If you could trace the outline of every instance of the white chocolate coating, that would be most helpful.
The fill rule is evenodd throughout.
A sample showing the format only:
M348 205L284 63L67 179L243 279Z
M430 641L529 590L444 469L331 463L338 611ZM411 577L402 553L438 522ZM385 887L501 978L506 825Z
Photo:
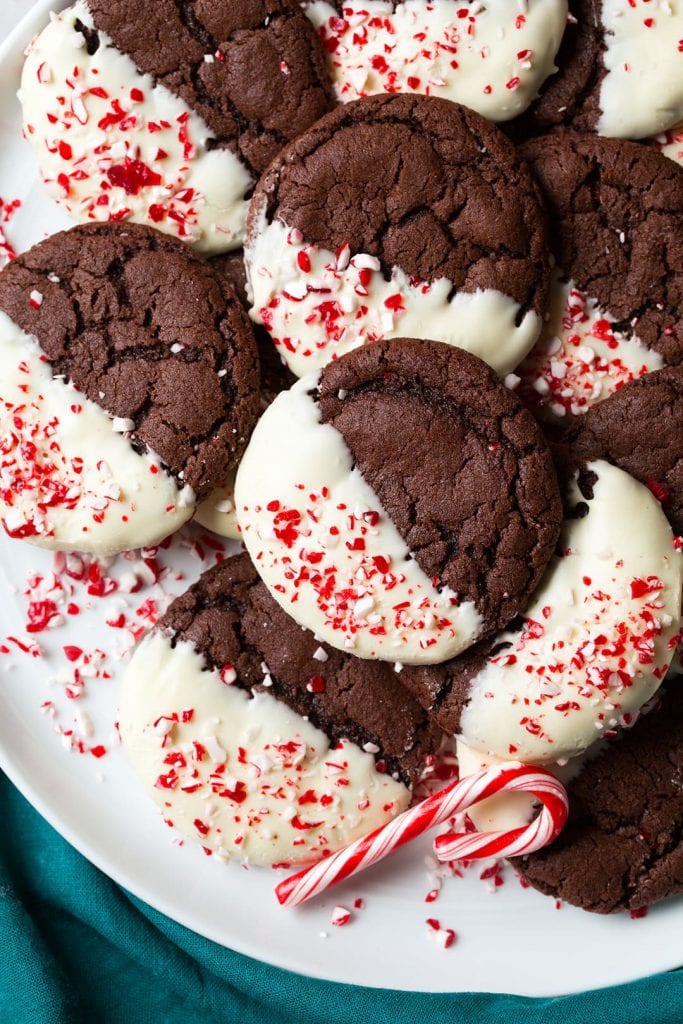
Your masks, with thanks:
M279 395L260 419L238 470L235 493L242 538L258 572L274 598L301 625L332 646L365 658L419 665L440 662L457 654L475 642L483 624L473 602L458 603L447 587L439 591L410 555L408 548L373 491L360 474L340 433L331 425L321 423L319 407L310 393L316 390L319 374L299 380L292 389Z
M181 490L153 453L138 454L118 428L122 425L65 381L53 378L50 367L35 341L0 311L0 491L0 522L9 536L26 539L46 548L82 551L108 555L136 547L153 545L175 531L192 516L195 498L189 486Z
M637 337L628 338L612 327L614 319L572 281L564 282L556 275L553 287L550 316L544 327L541 339L516 371L521 380L520 392L526 404L537 410L545 410L556 418L585 413L593 405L603 400L629 382L664 366L662 357L639 341Z
M31 45L24 67L20 94L26 136L32 144L47 191L79 221L133 221L146 224L194 245L198 250L210 254L236 248L242 244L247 208L245 196L252 183L249 172L236 155L225 149L206 149L212 134L203 119L162 85L155 85L151 77L140 73L130 57L117 50L105 33L99 32L100 45L94 55L88 55L83 35L74 28L77 20L90 27L94 24L85 0L77 0L73 7L56 16Z
M217 488L205 499L198 505L194 518L200 525L221 536L230 539L239 540L241 535L237 521L234 492L236 472L236 468L230 472L229 477L224 486Z
M226 685L217 671L207 669L203 657L186 641L174 645L160 633L152 633L137 649L123 679L119 723L122 742L138 777L167 820L187 836L220 855L260 865L297 864L318 859L326 851L333 852L382 825L407 807L411 794L406 786L377 770L373 756L346 740L332 748L326 735L265 691L250 695L234 685Z
M683 167L683 124L680 124L658 136L655 140L656 147L667 157Z
M313 0L304 7L326 46L337 97L344 102L379 93L409 92L435 96L464 104L495 121L506 121L522 113L535 97L544 80L556 70L554 61L567 23L567 0L531 0L522 6L509 0L409 0L396 4L382 0L345 0L342 17L327 0Z
M244 249L252 319L266 327L291 371L300 377L373 340L403 336L441 341L474 353L503 375L515 368L538 340L543 322L535 312L527 312L517 325L520 306L510 297L492 289L457 294L448 302L453 285L445 278L430 284L410 280L400 268L393 269L390 281L385 280L377 259L366 254L351 254L347 245L337 253L307 244L298 231L276 221L269 224L263 211L255 221L254 237Z
M599 134L614 137L639 139L662 132L679 122L683 116L683 0L602 0L602 23L604 30L605 49L603 58L606 71L600 90L601 114L597 129Z
M680 618L683 556L674 549L673 535L660 506L648 489L620 470L602 461L588 464L598 477L586 516L566 521L561 542L565 554L551 564L525 615L528 624L522 633L502 633L497 640L512 643L493 657L471 683L470 698L461 718L461 736L470 747L506 759L540 763L573 757L587 749L607 731L628 720L658 689L672 660ZM583 501L575 484L573 497Z

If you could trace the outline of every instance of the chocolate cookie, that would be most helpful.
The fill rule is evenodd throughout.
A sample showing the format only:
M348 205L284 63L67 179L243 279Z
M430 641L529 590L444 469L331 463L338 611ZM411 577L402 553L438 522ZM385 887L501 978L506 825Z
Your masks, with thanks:
M241 539L234 502L234 488L237 466L234 466L224 481L198 506L195 516L196 521L209 530L230 539ZM254 325L261 373L260 398L261 408L265 409L279 393L292 385L296 379L286 367L262 326ZM246 294L246 277L242 250L216 257L211 262L214 267L232 285L244 307L248 310L248 300Z
M641 139L670 128L683 118L682 59L678 44L683 34L683 11L662 0L644 5L617 0L569 0L573 23L569 26L557 58L559 73L546 83L540 99L532 108L532 121L543 130L560 125L613 137Z
M33 144L41 172L51 194L79 220L132 220L153 225L210 253L241 246L248 199L255 180L286 143L309 127L334 104L321 43L295 0L155 0L150 5L126 0L79 0L55 18L33 43L24 68L21 93L26 133Z
M283 390L291 386L296 379L283 362L280 355L271 342L268 334L260 325L255 324L254 331L258 349L261 377L261 398L264 409ZM238 251L216 257L210 263L224 277L236 293L246 312L249 308L243 250Z
M683 367L660 370L631 383L602 403L592 408L565 433L562 443L567 446L567 453L573 461L604 459L618 466L649 487L662 506L676 534L683 536Z
M555 71L554 61L566 26L567 0L531 0L521 9L505 0L494 0L483 5L476 0L464 0L460 4L396 0L388 4L383 0L307 0L303 7L319 33L328 56L330 71L338 98L344 102L379 93L420 93L460 102L494 121L507 121L525 110L547 77Z
M245 256L255 321L265 326L291 369L300 376L371 340L401 336L427 337L474 351L502 374L515 367L537 339L546 310L549 267L544 218L534 181L507 139L494 126L470 110L441 99L405 95L363 99L333 111L281 154L258 184L250 210Z
M660 506L646 487L605 461L590 462L573 482L566 499L567 511L557 553L521 618L490 640L441 666L405 667L399 677L446 733L460 736L468 746L502 759L534 763L553 762L579 755L604 733L630 717L657 691L673 658L679 626L683 562Z
M237 512L244 542L272 595L299 622L334 645L363 657L410 663L440 662L503 626L525 606L554 550L561 518L561 503L550 452L534 419L481 360L461 350L433 342L399 339L356 350L280 395L261 418L239 468L236 489Z
M567 132L532 140L521 147L521 152L537 176L545 195L554 227L552 238L557 265L551 315L538 346L517 372L522 379L522 398L535 409L556 416L579 415L631 380L665 365L677 365L683 361L683 320L680 313L683 296L683 170L652 149L632 143Z
M570 0L568 23L556 59L558 71L541 86L540 95L521 122L523 128L533 134L567 126L582 132L596 131L600 116L599 95L605 69L602 57L603 41L600 19L600 0Z
M87 225L53 236L16 259L0 275L0 302L7 369L0 386L3 416L15 443L3 457L5 527L12 534L88 550L112 550L151 542L149 532L160 539L192 514L195 500L208 494L238 460L259 413L258 362L252 328L233 291L207 263L179 243L143 226ZM147 494L153 477L164 496ZM23 414L16 414L16 388L22 396Z
M668 689L659 707L640 718L634 727L604 747L600 754L585 765L579 776L569 784L570 816L565 830L552 846L515 863L528 883L542 892L593 912L608 913L629 910L633 912L683 892L683 846L680 823L683 818L683 695L675 681Z
M246 555L231 558L205 573L186 594L178 598L135 654L124 679L120 720L121 738L141 778L171 821L208 847L230 856L248 857L254 863L310 860L345 844L394 816L408 804L412 785L424 769L425 757L435 752L442 737L416 703L397 683L393 671L384 665L367 666L334 650L327 650L312 634L301 630L272 599Z

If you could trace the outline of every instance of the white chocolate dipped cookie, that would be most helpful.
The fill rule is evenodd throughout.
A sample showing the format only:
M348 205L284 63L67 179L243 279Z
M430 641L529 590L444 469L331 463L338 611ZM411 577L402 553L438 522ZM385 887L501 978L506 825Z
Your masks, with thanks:
M135 771L168 822L215 854L260 865L298 864L317 859L390 820L409 804L411 787L440 742L440 735L416 702L395 683L392 672L383 668L371 679L361 662L328 650L293 623L270 597L245 554L228 560L203 575L193 588L173 603L156 630L138 648L124 678L119 719L122 741Z
M472 351L502 375L514 369L538 339L545 314L550 264L537 188L507 139L494 126L466 108L435 98L404 96L366 98L338 108L284 151L258 184L250 210L245 255L252 319L266 328L291 371L301 377L352 350L385 337L429 338Z
M558 486L547 445L535 421L483 362L463 351L434 342L399 339L374 344L347 355L320 373L303 379L273 402L258 424L238 470L235 498L242 539L270 593L298 622L338 648L365 658L412 664L438 663L452 657L518 614L539 581L558 537L561 514Z
M0 456L0 516L6 533L48 547L107 555L161 541L191 517L197 504L239 458L259 411L256 347L249 323L236 298L211 268L179 243L142 226L91 225L54 236L13 261L0 275L0 343L4 357L0 392L3 444Z
M319 42L295 3L269 27L272 3L216 3L204 24L190 5L158 0L153 4L80 0L56 16L30 46L20 88L25 134L32 144L42 177L51 195L78 221L131 221L151 225L209 254L234 249L242 245L250 188L285 141L313 123L332 103ZM257 60L261 78L257 88L243 65Z

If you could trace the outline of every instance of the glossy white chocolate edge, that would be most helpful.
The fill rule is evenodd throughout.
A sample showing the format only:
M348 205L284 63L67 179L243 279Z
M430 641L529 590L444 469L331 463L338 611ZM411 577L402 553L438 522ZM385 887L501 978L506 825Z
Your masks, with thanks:
M197 506L194 518L200 525L220 536L230 539L239 540L241 536L237 521L234 490L236 471L236 467L230 473L225 485L217 488Z
M512 377L519 377L525 402L537 408L544 408L557 420L570 415L580 415L621 388L625 384L665 365L661 356L643 344L636 336L628 337L613 329L614 318L571 280L565 283L557 272L554 277L549 318L545 324L541 338Z
M106 555L156 543L172 533L191 517L195 500L191 487L180 489L153 452L136 453L126 434L129 422L117 420L62 379L53 378L50 366L35 339L22 331L5 313L0 312L0 522L10 536L21 537L46 548L83 551Z
M24 133L32 145L44 181L51 196L79 221L133 221L151 226L193 244L199 250L211 255L242 245L248 203L244 198L252 184L250 173L235 154L226 149L207 149L212 134L203 119L162 85L155 85L151 76L140 73L129 56L118 51L105 33L99 32L100 46L92 57L88 52L83 35L74 28L77 20L92 28L92 16L84 0L57 15L29 47L19 95L23 109Z
M390 281L385 280L378 259L366 254L352 254L346 245L336 253L306 243L297 229L291 229L279 221L268 222L264 208L254 217L252 237L244 249L252 320L265 326L292 372L301 377L365 343L382 338L407 337L440 341L474 352L502 375L514 369L535 344L542 329L542 319L530 310L517 325L520 307L512 298L492 288L471 293L459 292L449 301L453 286L445 277L431 284L411 281L399 267L393 269Z
M557 71L554 62L565 29L568 11L566 0L530 0L522 6L509 0L491 0L456 3L452 0L409 0L396 4L382 0L344 0L342 17L327 0L312 0L304 8L323 39L338 99L345 102L380 93L410 92L440 97L466 105L494 121L506 121L524 112L548 76Z
M378 771L373 756L346 740L332 748L327 735L265 691L251 694L222 680L220 672L207 668L204 659L189 642L175 643L155 631L143 641L133 656L122 683L119 725L122 742L136 774L167 820L185 835L223 857L245 861L255 865L292 864L310 861L344 846L385 823L407 807L411 793L405 785ZM235 678L227 665L222 678Z
M659 133L678 123L683 117L683 0L601 0L601 13L605 47L603 60L606 71L600 90L600 116L597 129L599 134L614 137L639 139Z
M477 750L506 759L540 763L574 757L590 747L603 733L627 722L658 689L671 661L680 620L683 556L674 549L673 533L659 505L648 489L624 472L603 461L588 464L598 478L584 518L566 520L560 542L565 554L552 562L525 615L527 623L523 633L500 633L498 641L512 643L490 659L472 682L468 702L462 714L460 729L463 740ZM583 502L575 483L572 497Z
M341 434L331 425L322 423L315 395L320 377L317 373L298 381L293 388L277 397L259 421L238 469L235 494L242 539L259 573L274 598L300 624L336 648L366 658L413 664L428 664L443 661L470 646L481 632L482 620L472 601L459 604L449 589L438 590L409 553L408 548L374 492L361 475Z

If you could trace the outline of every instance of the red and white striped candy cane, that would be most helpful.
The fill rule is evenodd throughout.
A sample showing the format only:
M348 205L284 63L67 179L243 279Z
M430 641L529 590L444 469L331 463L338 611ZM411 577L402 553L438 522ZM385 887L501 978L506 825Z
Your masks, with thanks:
M448 833L437 836L434 842L434 850L439 860L444 861L468 860L519 856L531 853L548 845L556 838L566 822L568 803L566 792L557 779L546 773L541 776L538 769L533 769L535 777L532 783L529 777L519 776L509 779L503 790L508 793L526 793L533 796L543 804L540 814L528 825L509 830L494 832Z
M515 763L497 766L455 782L406 811L387 824L316 864L287 878L276 887L277 900L285 907L297 906L374 864L423 833L488 798L504 792L523 792L533 796L542 803L541 813L528 826L503 832L449 834L437 838L435 847L440 860L476 859L510 856L533 852L553 841L564 827L568 811L568 800L564 788L558 780L545 770Z

